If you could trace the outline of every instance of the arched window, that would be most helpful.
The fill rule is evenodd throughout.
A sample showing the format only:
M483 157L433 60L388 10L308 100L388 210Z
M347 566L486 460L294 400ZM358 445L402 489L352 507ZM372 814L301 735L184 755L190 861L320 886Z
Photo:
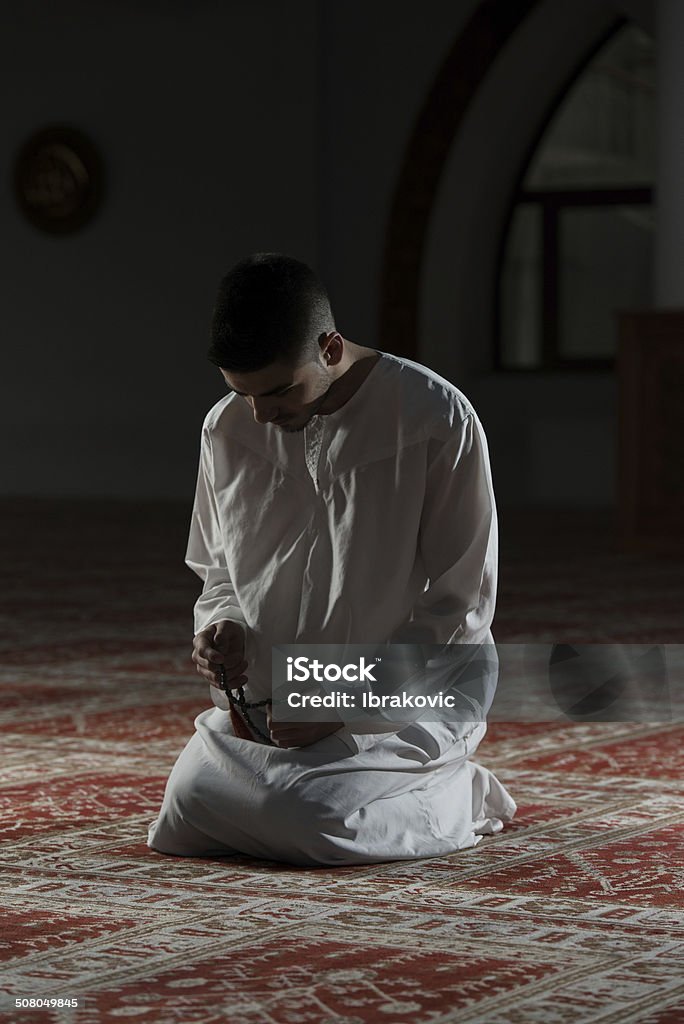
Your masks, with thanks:
M644 31L625 21L598 47L554 109L528 161L512 203L501 252L496 323L498 369L607 368L614 364L617 332L615 310L652 306L652 282L655 78L653 41Z

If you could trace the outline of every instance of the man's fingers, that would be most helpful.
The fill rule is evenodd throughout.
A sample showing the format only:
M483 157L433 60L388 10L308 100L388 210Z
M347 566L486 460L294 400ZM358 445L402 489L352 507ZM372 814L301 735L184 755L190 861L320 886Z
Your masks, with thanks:
M231 621L223 620L218 625L208 627L195 634L193 643L196 648L214 650L227 654L244 652L245 634L243 627Z
M233 671L242 664L246 664L243 654L237 654L225 657L210 650L202 652L197 651L193 658L195 662L205 668L223 664L227 671Z
M269 727L273 738L285 738L291 736L300 736L304 730L301 723L296 724L290 723L280 723L272 722Z
M198 657L219 663L236 664L244 658L244 650L221 651L211 644L203 644L195 647L195 652Z
M281 723L287 727L280 730L275 723L270 731L272 740L277 746L285 748L303 746L308 746L337 731L341 727L335 723L308 723L295 726L290 723Z
M223 621L198 632L194 637L192 659L199 674L204 676L213 685L220 685L221 681L220 667L223 666L226 682L232 688L240 685L240 679L245 679L243 674L248 665L245 659L245 635L243 627L239 624L228 620Z
M223 620L216 629L213 641L215 646L226 652L234 652L239 650L244 647L245 636L243 628L236 623Z
M226 681L232 686L240 685L237 680L242 680L243 686L246 679L244 672L248 668L248 664L244 659L233 668L225 671ZM221 679L221 674L218 668L213 667L207 662L201 660L196 662L196 669L198 673L213 682L220 683Z
M222 679L221 666L223 666L226 685L232 689L245 684L247 679L244 673L248 666L245 656L245 634L242 626L232 621L222 620L221 622L198 632L194 637L192 659L196 666L197 672L217 688L221 687Z
M308 734L304 733L288 733L280 734L271 730L270 736L273 742L277 745L285 748L304 745L308 742Z
M195 645L193 649L193 660L198 661L202 660L206 662L221 663L228 665L233 665L237 664L244 659L244 651L226 652L222 652L218 650L210 644L203 644L201 645Z

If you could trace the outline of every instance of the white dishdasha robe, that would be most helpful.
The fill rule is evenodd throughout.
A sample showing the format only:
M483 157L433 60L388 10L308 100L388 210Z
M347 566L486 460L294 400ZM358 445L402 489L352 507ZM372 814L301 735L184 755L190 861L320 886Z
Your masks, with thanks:
M205 583L194 609L195 633L225 618L241 623L246 632L247 700L270 697L272 646L280 644L491 644L497 569L497 522L486 439L478 417L466 397L452 384L421 364L380 351L378 360L352 397L334 413L314 417L302 432L288 432L254 421L250 405L233 393L219 400L205 417L186 561ZM490 770L469 760L486 732L483 708L478 721L426 721L417 710L415 722L348 725L308 747L280 749L234 736L224 694L209 686L214 706L196 715L194 733L170 773L159 815L149 828L148 846L163 853L192 856L240 853L302 865L335 865L437 856L477 845L483 835L499 832L516 811L515 802ZM265 730L265 718L256 710L252 717Z

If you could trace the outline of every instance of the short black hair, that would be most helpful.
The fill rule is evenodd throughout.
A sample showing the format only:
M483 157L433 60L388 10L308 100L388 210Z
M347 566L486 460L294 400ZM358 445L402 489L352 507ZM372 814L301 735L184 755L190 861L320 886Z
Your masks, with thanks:
M228 371L249 372L260 370L274 362L279 361L295 367L316 359L319 353L318 339L320 335L336 329L327 291L312 269L305 263L281 253L259 252L240 259L221 280L212 316L208 357L213 364Z

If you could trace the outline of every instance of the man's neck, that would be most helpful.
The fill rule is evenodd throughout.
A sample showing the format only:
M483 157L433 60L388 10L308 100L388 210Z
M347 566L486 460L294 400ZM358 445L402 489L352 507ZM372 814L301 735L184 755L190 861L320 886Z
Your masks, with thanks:
M380 353L374 349L363 347L345 339L344 355L340 365L345 362L345 357L349 357L346 367L335 380L319 410L318 415L327 415L338 410L352 397L364 381L380 357Z

